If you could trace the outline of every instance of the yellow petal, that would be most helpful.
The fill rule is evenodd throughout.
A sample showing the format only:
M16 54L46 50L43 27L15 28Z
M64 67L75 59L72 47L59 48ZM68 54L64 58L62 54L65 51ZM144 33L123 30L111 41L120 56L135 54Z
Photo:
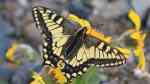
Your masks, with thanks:
M14 55L16 50L18 46L18 44L14 42L8 50L7 49L6 55L6 59L8 59L10 61L14 61Z
M140 36L139 32L135 32L130 35L132 37L130 38L137 39L135 40L141 39Z
M132 21L135 26L136 30L140 30L141 26L141 20L139 15L132 9L130 11L129 9L128 16L131 21Z
M54 74L54 78L61 84L64 84L67 80L60 68L59 67L54 69L53 69L52 73Z
M71 14L66 18L72 21L78 22L80 19L75 15Z
M35 79L29 84L46 84L43 79L42 76L41 77L38 73L34 72L32 77Z
M138 47L135 51L135 55L139 58L138 59L139 62L137 67L142 70L146 69L145 68L145 58L143 49L139 48Z

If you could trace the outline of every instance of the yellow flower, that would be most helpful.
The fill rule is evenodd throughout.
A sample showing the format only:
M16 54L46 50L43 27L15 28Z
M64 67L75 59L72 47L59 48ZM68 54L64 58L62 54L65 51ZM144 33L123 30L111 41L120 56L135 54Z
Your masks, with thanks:
M139 61L137 68L141 69L142 70L146 69L145 68L145 62L144 49L143 51L144 45L144 40L146 36L145 32L143 35L141 31L140 32L141 24L141 20L139 15L132 9L131 9L128 14L128 16L133 23L135 27L135 30L130 31L131 33L130 37L136 41L137 43L136 47L134 52L137 57L138 57Z
M38 73L34 72L32 77L35 79L29 84L45 84L44 80L43 79Z
M135 31L137 32L132 32L131 36L130 34L131 38L132 38L136 40L141 40L141 38L140 31Z
M52 70L50 70L50 74L52 74L59 84L63 84L67 82L67 80L60 68L58 68L60 67L56 68Z
M14 42L11 47L7 50L6 55L6 59L13 62L14 60L14 55L16 50L18 46L17 43Z
M143 49L144 47L144 40L146 36L146 34L142 34L140 31L141 25L141 20L139 15L132 9L131 9L128 14L128 16L131 20L135 26L135 31L132 31L131 35L129 36L133 39L136 40L137 44L135 51L136 52L134 52L137 57L138 57L139 61L138 66L137 67L142 70L146 69L145 68L145 58Z
M101 33L96 31L91 25L90 22L84 19L82 19L76 16L77 15L70 14L68 17L68 19L78 23L80 24L82 28L86 28L87 32L85 33L88 35L96 38L100 40L102 40L108 43L111 43L112 38L109 36L103 36L105 35Z

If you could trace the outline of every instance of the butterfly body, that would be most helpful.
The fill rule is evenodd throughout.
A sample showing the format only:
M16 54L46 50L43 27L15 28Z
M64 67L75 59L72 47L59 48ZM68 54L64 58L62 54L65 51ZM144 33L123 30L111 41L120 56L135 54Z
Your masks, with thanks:
M50 65L54 67L60 67L62 72L63 72L65 77L69 80L78 76L78 75L82 75L82 73L86 72L89 67L93 65L101 67L111 67L118 66L124 64L125 64L126 60L125 56L117 49L115 48L113 48L105 42L101 40L94 38L97 41L92 41L93 37L89 37L87 34L87 28L78 27L70 28L65 27L64 24L69 21L63 17L58 15L56 12L51 10L47 8L38 6L39 7L35 7L32 9L33 17L37 27L38 28L40 29L44 40L43 45L43 51L44 65Z
M79 29L75 34L68 39L68 42L62 47L64 48L62 54L64 55L65 59L70 59L74 57L73 54L76 53L82 44L85 38L85 33L84 29Z

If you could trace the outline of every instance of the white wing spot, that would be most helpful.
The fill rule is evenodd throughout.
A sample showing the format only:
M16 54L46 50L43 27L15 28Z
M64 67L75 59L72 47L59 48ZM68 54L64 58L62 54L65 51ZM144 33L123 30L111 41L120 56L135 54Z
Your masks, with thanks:
M73 73L72 76L75 77L78 75L75 73Z
M43 10L39 10L41 11L39 12L43 14L45 12Z
M69 78L70 78L70 74L66 73L66 77Z
M106 64L106 66L109 66L111 64Z
M99 49L103 49L104 44L105 46L104 42L101 42L98 47Z
M34 11L38 10L36 9L38 8L33 8Z
M39 21L37 17L34 18L36 19L34 20Z
M106 64L101 64L102 67L106 66L104 65Z
M59 18L56 22L57 24L61 24L61 23L63 20L63 18Z
M82 72L80 71L77 73L80 75L82 75Z
M56 13L52 15L51 19L54 20L57 15Z
M47 13L52 13L52 11L48 10L47 9Z
M100 67L99 63L98 65L97 63L96 67Z
M111 46L107 46L106 50L105 51L105 52L109 52L111 48L109 47Z
M87 72L87 67L83 68L84 73L86 70Z
M35 13L33 14L37 14L37 10L32 11Z
M35 22L39 25L40 25L40 22L39 21Z
M47 61L44 62L47 64L51 64L51 62L47 60Z
M44 42L44 45L45 47L49 45L48 44L47 42Z
M47 53L46 55L45 53L44 58L47 59L48 57Z
M118 52L116 49L113 49L113 51L116 55Z
M47 49L43 49L43 52L47 53Z

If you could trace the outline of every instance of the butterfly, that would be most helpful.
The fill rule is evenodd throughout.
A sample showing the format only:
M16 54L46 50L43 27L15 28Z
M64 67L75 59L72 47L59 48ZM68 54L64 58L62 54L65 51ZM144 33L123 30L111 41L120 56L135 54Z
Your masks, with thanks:
M126 63L126 59L123 53L122 53L117 49L112 47L104 41L96 39L97 38L91 37L86 35L86 28L83 28L78 24L68 20L67 18L61 16L53 10L51 10L45 7L37 6L38 7L33 7L32 12L34 20L36 24L36 27L40 30L44 40L43 43L43 53L44 65L50 65L54 67L60 67L62 72L66 73L64 75L68 80L68 81L81 75L86 72L89 67L95 65L93 66L102 67L112 67L121 65ZM67 26L67 25L71 25L72 26Z

